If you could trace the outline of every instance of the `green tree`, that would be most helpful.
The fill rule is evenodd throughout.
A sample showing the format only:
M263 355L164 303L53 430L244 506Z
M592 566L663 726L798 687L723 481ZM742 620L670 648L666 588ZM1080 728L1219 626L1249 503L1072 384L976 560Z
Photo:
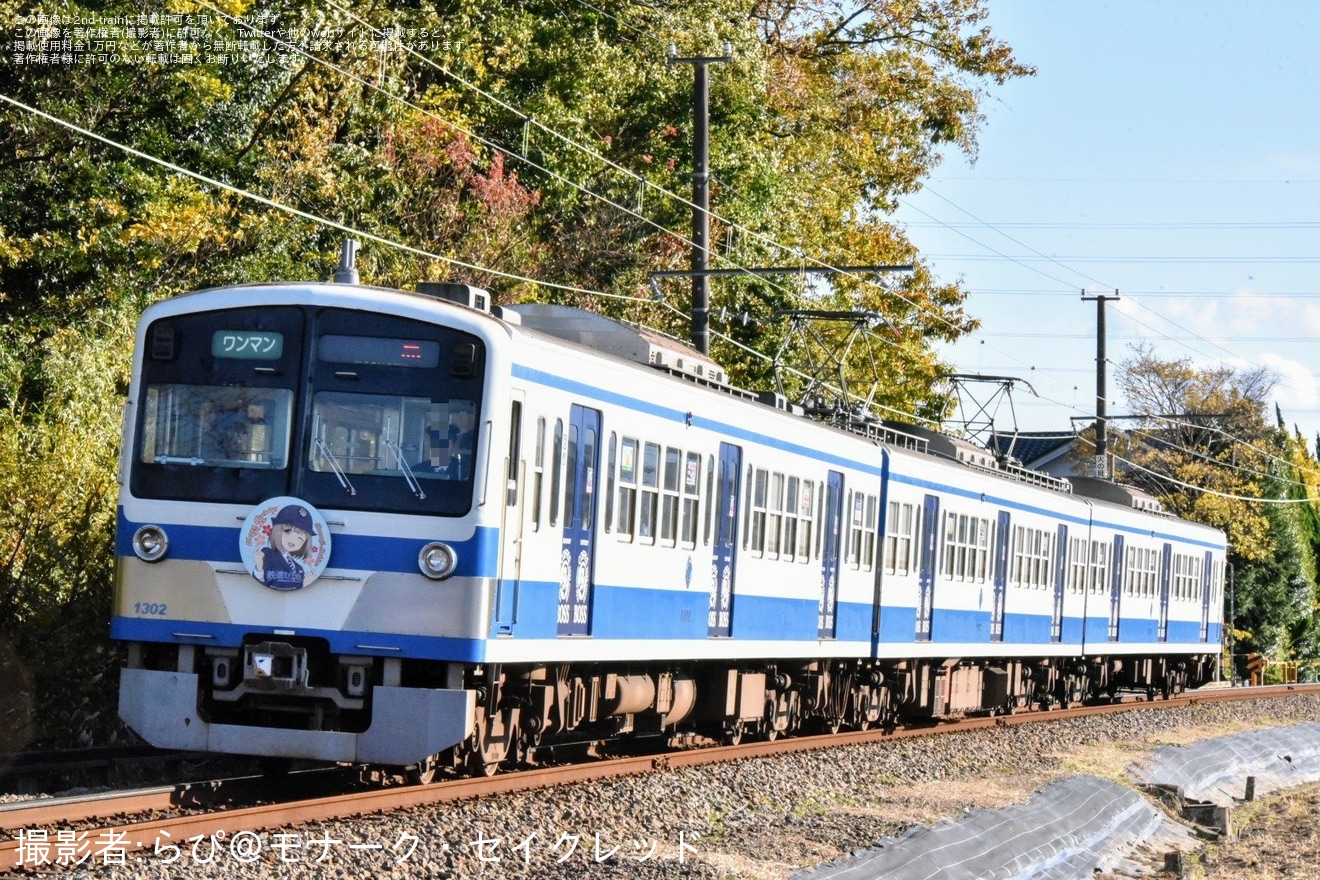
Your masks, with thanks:
M1314 499L1320 468L1310 456L1302 439L1268 423L1265 416L1275 377L1267 369L1197 368L1190 359L1162 360L1148 347L1141 347L1122 365L1118 383L1137 419L1130 431L1116 440L1116 474L1156 495L1170 512L1223 529L1228 535L1236 588L1234 629L1240 634L1239 651L1257 651L1277 658L1314 657L1319 646L1316 573L1320 512Z
M668 63L668 44L684 55L734 50L712 77L713 266L917 263L892 291L844 277L815 292L793 279L737 278L713 284L714 306L753 319L715 325L744 348L721 342L714 353L742 385L770 387L768 364L750 351L777 351L784 328L765 319L788 305L868 309L884 315L886 380L877 403L905 413L938 414L944 403L929 381L941 371L931 341L955 338L973 327L960 285L937 282L910 242L883 215L951 149L974 154L979 102L990 86L1032 72L987 30L986 0L864 0L850 4L691 0L671 5L607 2L574 6L531 0L498 7L474 0L439 0L424 4L348 3L350 12L308 0L170 0L163 9L126 0L0 0L4 21L42 14L128 16L164 11L209 18L208 35L172 49L195 54L194 62L28 63L10 53L0 59L0 95L161 160L154 163L4 101L0 106L0 377L0 481L9 502L0 516L0 630L29 662L38 724L14 727L41 742L66 744L113 735L112 710L84 703L71 682L98 682L114 664L104 643L114 515L114 466L133 321L148 303L194 289L229 283L329 278L346 227L411 248L368 243L360 264L364 282L403 287L442 277L481 284L501 301L558 299L686 334L687 284L665 286L663 303L650 298L649 272L687 266L692 129L690 69ZM326 45L282 46L262 34L338 31ZM148 50L152 34L119 32L122 55ZM384 43L379 29L389 26L399 39Z

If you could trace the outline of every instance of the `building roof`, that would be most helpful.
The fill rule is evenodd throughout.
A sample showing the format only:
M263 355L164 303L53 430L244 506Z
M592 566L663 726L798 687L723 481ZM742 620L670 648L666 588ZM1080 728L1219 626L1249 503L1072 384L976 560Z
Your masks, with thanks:
M1008 455L1020 461L1028 468L1033 468L1060 456L1070 448L1075 440L1074 434L1057 431L1045 431L1043 432L1019 432L1008 434L995 433L991 435L989 443L990 448L1001 455Z

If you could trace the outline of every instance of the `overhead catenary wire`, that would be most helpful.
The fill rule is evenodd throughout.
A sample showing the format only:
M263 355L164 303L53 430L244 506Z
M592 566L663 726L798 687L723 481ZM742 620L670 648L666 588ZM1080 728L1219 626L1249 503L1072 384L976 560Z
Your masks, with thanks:
M369 81L320 58L295 45L283 40L225 12L204 0L198 0L201 4L213 10L223 17L299 54L380 93L389 99L398 101L415 110L461 131L493 149L551 175L584 193L592 196L613 207L639 219L683 243L693 245L692 241L652 221L648 218L546 168L515 151L484 138ZM595 152L574 142L544 124L538 123L539 127L560 137L570 144L628 174L633 174ZM375 28L350 11L341 6L336 6L356 21L369 29L383 40L394 40L393 34ZM508 104L459 78L457 79L512 112L520 112ZM448 69L421 55L409 47L403 46L406 51L449 75L454 75ZM716 255L718 259L733 266L733 271L756 275L755 271L740 265L726 257ZM832 272L843 274L851 273L818 260L811 260L812 265L825 267ZM922 304L912 300L901 293L880 288L919 309ZM955 330L960 329L931 306L931 314ZM791 297L796 293L790 288L771 282L771 286ZM914 414L883 407L893 412L898 412L907 417L923 421L929 421ZM767 238L759 236L765 241L782 250L789 251L787 247ZM881 338L883 344L899 347L897 343ZM863 282L873 286L879 286L862 277ZM721 334L720 338L733 342L730 337ZM683 199L685 204L693 204ZM636 178L645 182L645 178Z
M1238 354L1211 340L1202 335L1190 330L1173 319L1161 314L1142 302L1140 298L1128 292L1123 299L1158 319L1171 325L1187 335L1186 339L1181 339L1159 330L1128 312L1123 316L1138 326L1147 329L1158 338L1177 343L1198 356L1207 357L1205 352L1193 346L1190 342L1197 341L1220 351L1235 359L1241 359ZM1029 264L1026 260L1035 258L1021 258L1005 254L982 241L962 231L928 213L908 204L909 208L931 219L938 225L943 226L989 251L998 258L1006 259L1061 284L1064 282L1050 274ZM934 195L971 217L984 227L1030 250L1040 259L1063 266L1061 260L1070 258L1056 258L1042 253L999 230L996 225L985 221L938 193L932 191ZM1281 377L1280 384L1298 390L1308 390L1294 384ZM1053 371L1043 370L1046 375ZM1078 272L1083 277L1091 277ZM1110 285L1101 285L1108 289ZM1013 360L1020 360L1009 356ZM932 257L936 255L926 254Z
M1227 499L1253 503L1272 504L1310 504L1314 501L1309 498L1279 498L1244 496L1225 492L1193 484L1149 469L1120 456L1114 455L1115 459L1132 468L1149 474L1159 479L1199 493Z
M85 137L211 186L257 202L285 213L390 247L465 269L515 281L592 296L642 302L648 301L638 297L611 294L570 285L527 277L475 264L438 254L296 208L242 188L197 172L92 131L55 115L31 106L0 92L0 101Z
M672 192L622 166L590 147L579 143L548 125L469 81L448 67L418 52L410 46L399 44L405 52L504 109L577 150L677 202L693 209L699 207L689 199ZM948 319L935 307L912 299L899 292L879 285L862 275L856 275L830 263L798 252L793 248L738 223L712 210L708 210L710 218L715 221L751 237L762 243L839 275L849 277L863 284L877 288L906 302L915 309L959 332L963 329ZM393 35L371 24L335 0L329 0L330 5L370 30L378 39L394 40ZM712 250L711 257L738 268L742 268L720 253Z
M988 223L972 214L937 192L931 190L932 193L938 197L974 219L980 225L993 230L1004 236L1018 245L1027 249L1034 253L1038 258L1046 260L1067 270L1075 273L1089 280L1099 283L1097 279L1087 275L1072 267L1066 265L1059 259L1042 253L1027 245L1013 237L1008 235L994 225ZM485 96L489 99L494 101L516 113L516 109L492 95L481 90L477 87L467 82L442 65L437 64L433 61L425 58L417 53L413 52L413 54L447 74L454 77L469 87L472 88ZM556 136L564 139L567 143L571 143L576 147L583 149L600 160L608 163L627 174L632 174L632 172L622 168L599 154L586 148L581 146L550 128L545 126L541 126ZM1022 258L1016 258L999 252L979 241L968 236L964 236L1006 259L1013 260L1026 267L1031 268ZM1151 309L1143 303L1137 302L1137 306L1146 310L1159 319L1167 321L1185 332L1191 333L1175 322L1168 318ZM373 27L361 19L345 8L332 3L359 22L369 27ZM662 192L672 198L676 198L687 204L692 204L681 197L667 191L662 188L656 187ZM958 231L953 225L945 223L934 218L932 218L936 224L944 226L954 231ZM1209 344L1215 345L1198 334L1192 333L1190 339L1198 339ZM1153 332L1162 336L1167 336L1167 334L1160 334L1155 328L1138 321L1141 326L1145 326ZM1046 273L1041 272L1044 276L1062 284L1062 281ZM644 178L637 177L649 186L654 185ZM896 294L901 298L914 305L910 299L899 294ZM939 318L952 326L943 315L939 315ZM918 209L912 208L928 217L932 216ZM784 247L776 242L772 242L773 246ZM1222 346L1216 346L1223 350L1228 351L1222 348ZM620 24L624 23L615 18ZM1109 285L1101 285L1105 287L1109 287ZM597 13L602 10L596 9ZM584 3L583 5L591 6L588 4ZM376 31L378 34L383 32ZM1041 270L1033 270L1038 272Z
M205 0L197 1L225 18L338 73L364 86L461 132L488 147L565 183L581 192L631 216L686 245L694 247L694 242L645 216L600 194L594 190L545 167L519 152L483 137L456 123L420 106L376 84L319 57L298 46L253 26L245 20L232 16ZM609 164L618 170L652 186L650 182L595 152L574 142L542 123L538 123L531 117L523 117L544 130L554 134L573 146ZM755 272L723 255L712 252L713 257L733 267L733 271L757 277ZM454 78L515 113L519 111L458 77ZM392 35L376 29L349 11L344 11L385 40L393 39ZM789 297L794 296L794 290L778 283L759 280ZM455 76L448 69L420 55L410 48L405 46L409 53L415 55L448 75ZM763 237L765 241L784 251L791 250L783 245ZM850 274L837 267L827 267L835 273ZM915 307L919 305L897 294ZM869 280L862 278L863 283L873 284ZM655 187L666 194L673 196L661 188ZM692 204L674 195L686 204Z
M36 112L48 119L65 125L81 134L94 138L148 160L154 161L170 169L193 177L212 186L217 186L243 196L255 199L279 210L359 236L364 239L374 241L453 265L501 277L542 286L607 298L634 301L645 301L639 297L613 294L531 278L465 262L437 254L361 230L304 212L265 198L241 189L196 173L108 139L25 105L4 96L11 103L30 112ZM768 360L767 356L737 342L725 334L717 334L721 339ZM651 221L624 207L605 199L609 204L647 222ZM671 231L652 223L667 234L674 235ZM905 417L916 418L912 413L899 413ZM339 71L360 81L361 79L345 71ZM560 176L565 182L576 185ZM1163 317L1146 308L1158 317ZM887 340L881 339L880 341L890 344ZM911 301L899 294L900 298ZM400 100L397 96L391 96Z
M246 198L280 211L366 240L467 269L515 281L596 297L640 303L653 303L649 298L609 293L522 276L440 255L293 207L194 171L94 132L48 112L33 107L0 92L0 101L73 132L218 189ZM732 345L759 358L770 361L771 357L721 333L716 333L720 338ZM903 412L904 416L920 421L929 421L915 414ZM673 305L662 301L662 306L681 314ZM810 378L798 370L789 371L803 378Z
M268 198L182 167L96 133L54 115L30 106L0 92L1 101L79 134L165 168L242 197L251 199L280 211L391 247L474 270L513 280L594 296L631 301L648 302L641 298L607 293L520 276L442 256L285 205ZM716 333L721 339L757 357L768 360L770 357L721 333ZM1233 496L1167 478L1172 482L1197 490L1237 498ZM916 421L930 421L912 413L888 409ZM1149 470L1124 459L1119 459L1140 470ZM807 378L806 374L792 370L795 375ZM1241 500L1271 500L1241 497ZM677 311L671 304L663 303L667 308ZM1156 476L1164 476L1151 471Z

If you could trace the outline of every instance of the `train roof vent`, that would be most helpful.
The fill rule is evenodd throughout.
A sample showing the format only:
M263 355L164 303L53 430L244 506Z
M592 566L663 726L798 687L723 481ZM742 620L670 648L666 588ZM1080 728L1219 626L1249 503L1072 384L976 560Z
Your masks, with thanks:
M1141 489L1099 478L1078 476L1071 478L1076 494L1151 513L1168 514L1156 498Z
M484 312L490 313L490 294L483 289L470 285L459 283L437 282L423 282L418 285L418 292L424 295L446 301L455 303Z
M554 337L637 363L655 367L711 385L727 386L727 376L723 368L691 347L653 330L635 326L591 312L567 306L551 304L529 303L504 308L519 315L522 325Z

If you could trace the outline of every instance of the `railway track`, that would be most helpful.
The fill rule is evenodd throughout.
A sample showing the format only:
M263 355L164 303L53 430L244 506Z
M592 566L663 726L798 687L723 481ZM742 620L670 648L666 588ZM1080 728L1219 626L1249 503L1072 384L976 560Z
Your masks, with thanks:
M311 788L330 789L347 781L330 773L291 774L286 784L274 787L266 780L246 778L8 804L0 807L0 831L11 838L0 842L0 873L34 865L33 855L45 852L48 865L59 866L53 853L64 853L73 865L78 857L105 861L139 851L176 852L182 842L205 838L234 840L234 836L500 794L753 758L899 739L1140 710L1182 707L1205 703L1254 700L1320 694L1320 685L1286 685L1273 687L1204 689L1165 700L1131 699L1109 704L987 717L887 731L861 731L670 752L657 755L611 758L585 763L507 773L487 778L459 778L422 786L373 788L354 792L307 796Z

